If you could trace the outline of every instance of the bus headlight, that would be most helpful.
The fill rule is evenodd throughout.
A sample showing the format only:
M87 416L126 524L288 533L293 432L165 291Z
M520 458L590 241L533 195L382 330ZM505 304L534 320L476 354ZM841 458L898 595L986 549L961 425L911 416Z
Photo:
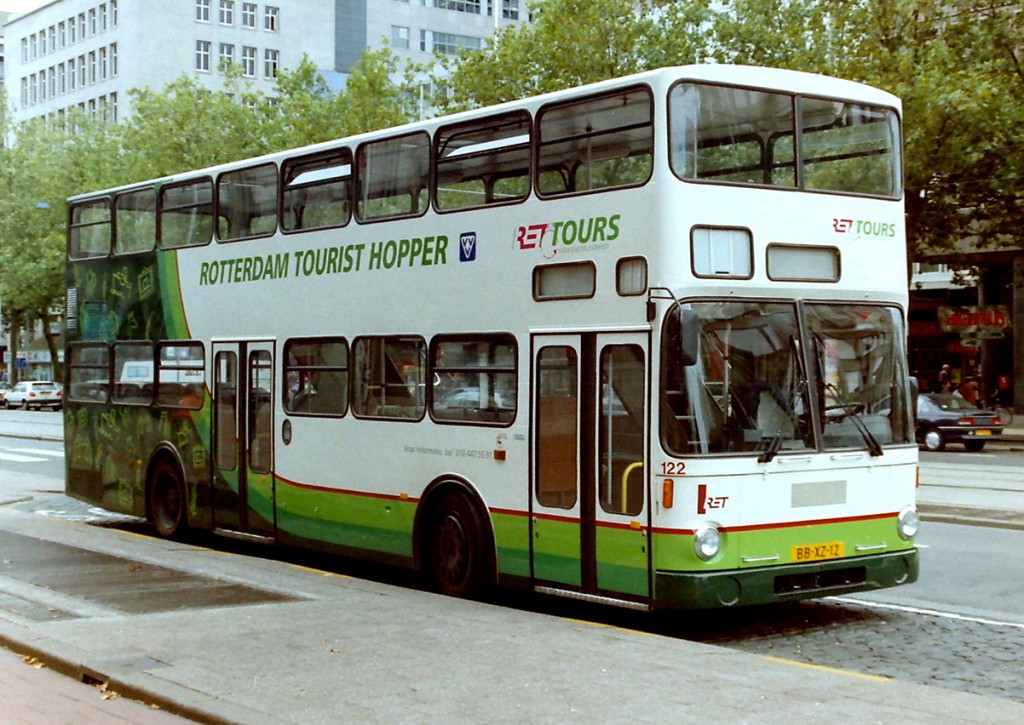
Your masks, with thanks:
M697 528L694 537L694 546L696 555L702 560L707 561L713 558L719 553L721 545L721 535L717 527L712 524L703 524Z
M899 515L897 525L899 536L905 540L910 540L918 533L920 521L917 511L913 508L908 507L902 510Z

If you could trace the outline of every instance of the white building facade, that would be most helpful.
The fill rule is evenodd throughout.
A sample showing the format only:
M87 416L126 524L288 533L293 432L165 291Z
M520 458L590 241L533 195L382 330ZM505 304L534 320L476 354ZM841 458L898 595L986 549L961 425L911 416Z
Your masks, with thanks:
M482 48L497 27L525 20L525 0L275 0L253 3L242 0L55 0L27 14L9 17L2 33L6 40L5 79L16 122L39 117L58 119L74 108L115 122L131 114L129 90L142 87L157 91L185 73L212 90L222 90L226 63L236 64L252 87L272 97L277 69L296 66L306 54L335 87L367 49L390 45L399 57L428 62L435 53L454 54L461 48Z

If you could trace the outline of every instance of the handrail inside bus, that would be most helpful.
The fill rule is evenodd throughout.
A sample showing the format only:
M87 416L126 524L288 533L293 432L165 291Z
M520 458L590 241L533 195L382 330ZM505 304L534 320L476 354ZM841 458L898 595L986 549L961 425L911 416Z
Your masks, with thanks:
M628 487L627 485L629 476L634 469L639 468L643 468L644 464L643 461L637 461L626 467L622 475L621 484L621 513L625 514L628 513L628 504L627 495Z

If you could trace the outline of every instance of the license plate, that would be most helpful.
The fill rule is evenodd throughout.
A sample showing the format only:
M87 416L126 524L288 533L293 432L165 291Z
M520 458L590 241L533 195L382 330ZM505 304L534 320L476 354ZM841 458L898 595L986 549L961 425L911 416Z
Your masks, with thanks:
M989 436L993 433L989 430L979 430L975 431L975 436Z
M839 558L844 555L844 542L826 542L821 544L793 546L791 550L793 562L805 562L816 561Z

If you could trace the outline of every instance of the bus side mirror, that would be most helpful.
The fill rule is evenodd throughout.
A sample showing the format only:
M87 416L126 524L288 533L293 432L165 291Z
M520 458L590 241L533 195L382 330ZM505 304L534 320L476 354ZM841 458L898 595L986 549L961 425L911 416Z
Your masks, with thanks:
M679 364L686 367L695 365L698 361L699 347L699 322L696 314L691 309L678 310L673 319L672 339L678 340Z

